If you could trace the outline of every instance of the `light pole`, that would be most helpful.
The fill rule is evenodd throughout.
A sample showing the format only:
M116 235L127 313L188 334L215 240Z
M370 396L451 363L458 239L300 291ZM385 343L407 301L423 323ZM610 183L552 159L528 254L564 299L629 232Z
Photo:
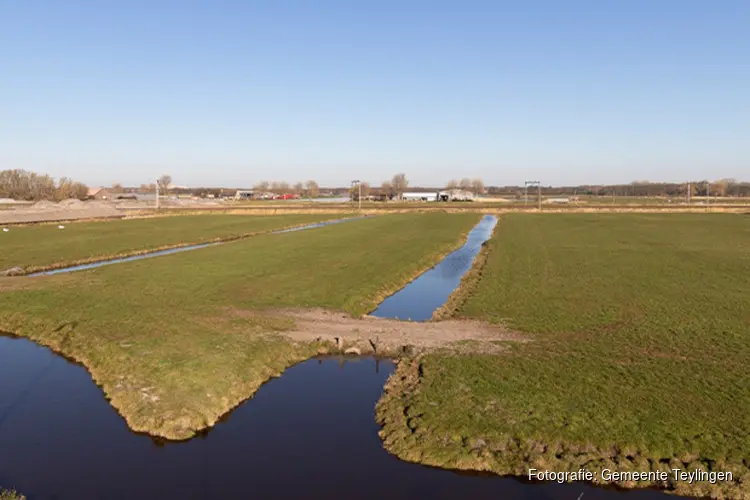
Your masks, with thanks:
M541 185L540 181L525 181L525 204L528 204L528 186L536 186L538 193L538 208L541 212L542 207L541 192Z
M358 210L361 211L361 200L362 202L361 195L361 181L359 180L352 180L351 182L352 190L356 184L358 191ZM353 196L353 191L352 194Z
M156 188L156 210L158 211L160 207L159 206L159 195L160 197L159 188L159 183L158 178L155 184Z

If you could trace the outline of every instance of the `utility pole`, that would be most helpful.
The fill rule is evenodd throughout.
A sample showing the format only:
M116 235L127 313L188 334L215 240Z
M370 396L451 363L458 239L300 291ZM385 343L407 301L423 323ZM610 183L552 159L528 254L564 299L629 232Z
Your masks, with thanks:
M542 204L541 189L541 185L538 181L537 183L538 191L538 208L540 212L542 209Z
M360 212L361 210L361 204L362 200L361 195L361 181L359 180L351 180L352 194L353 197L353 189L355 185L355 183L358 189L358 208Z
M160 195L159 190L159 185L158 178L156 184L155 182L156 192L156 210L158 211L160 207L160 203L159 198Z
M706 205L709 206L710 204L710 181L707 181L706 196L707 197L706 201Z
M538 208L541 212L542 206L541 189L541 185L540 181L525 181L525 204L528 205L528 186L536 186L538 193Z
M691 201L691 194L692 186L690 180L687 185L687 204L690 205Z

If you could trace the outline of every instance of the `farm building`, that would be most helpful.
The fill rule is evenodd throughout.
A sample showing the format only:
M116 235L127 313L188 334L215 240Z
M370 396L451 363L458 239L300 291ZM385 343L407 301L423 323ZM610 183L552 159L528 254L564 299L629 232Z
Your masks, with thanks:
M450 190L435 192L409 192L401 194L401 200L408 201L442 201L446 202L451 201L474 201L474 194L470 191L459 189L452 189Z
M110 193L104 188L100 187L98 188L89 188L87 195L87 199L102 200L107 200L111 198Z
M401 194L401 200L406 201L438 201L438 194L435 192L409 192Z
M438 199L441 201L474 201L474 194L470 191L459 189L451 189L446 191L442 191L438 193Z
M254 191L250 190L238 190L235 194L234 199L239 200L254 199L255 195Z

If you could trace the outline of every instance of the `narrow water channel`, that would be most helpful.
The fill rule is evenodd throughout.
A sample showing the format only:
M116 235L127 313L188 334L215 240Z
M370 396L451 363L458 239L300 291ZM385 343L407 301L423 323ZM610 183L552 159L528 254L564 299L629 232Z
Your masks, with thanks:
M601 499L646 500L666 497L657 491L617 491L580 484L526 483L516 479L456 473L403 462L383 451L373 413L384 384L394 367L393 362L371 358L313 359L288 369L282 377L266 383L256 394L205 435L186 442L159 444L147 436L131 433L84 369L25 339L0 337L0 487L15 488L32 499L162 499L251 498L276 499L318 498L339 499L473 499L584 500Z
M182 252L194 250L222 244L222 242L213 242L209 243L199 244L151 252L133 256L99 261L91 263L38 272L29 274L28 276L54 275L102 267L103 266L140 260L150 258ZM280 234L318 228L359 219L362 217L347 218L331 220L290 228L273 231L267 234Z
M435 266L421 275L398 292L385 299L371 315L376 317L417 321L425 321L430 319L434 311L445 304L451 294L459 285L463 276L471 269L474 259L481 249L483 244L490 238L497 221L496 216L486 215L468 234L467 240L463 246L446 257Z

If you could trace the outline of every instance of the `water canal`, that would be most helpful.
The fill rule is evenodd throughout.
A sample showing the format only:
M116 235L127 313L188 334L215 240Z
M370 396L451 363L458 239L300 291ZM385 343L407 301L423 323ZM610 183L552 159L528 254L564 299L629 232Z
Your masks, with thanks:
M450 295L459 285L463 276L471 269L474 259L481 249L482 245L490 238L497 222L497 217L487 215L469 232L466 243L460 248L450 254L435 266L421 275L398 292L385 299L371 315L376 317L418 321L425 321L430 319L434 311L446 303Z
M53 275L98 268L103 266L134 261L188 251L199 249L222 244L222 242L213 242L209 243L190 245L145 253L128 257L105 260L84 264L28 274L28 276ZM267 234L280 234L318 228L359 219L363 217L353 217L349 218L331 220L268 232Z
M457 498L551 500L602 499L645 500L666 498L666 494L654 490L621 491L580 484L530 483L514 478L452 472L400 461L383 450L373 409L394 366L391 361L371 358L315 358L288 369L283 376L264 384L257 393L206 433L186 442L168 443L131 432L83 367L25 339L0 336L0 487L14 488L33 499L130 498L258 498L293 499L305 497L339 499L453 499ZM495 217L485 217L469 236L467 244L399 292L382 303L375 315L427 320L455 288L497 223Z
M164 444L130 431L123 420L112 408L84 369L25 339L0 338L0 486L25 492L29 499L66 499L263 498L294 499L298 498L447 499L463 498L559 500L600 499L646 500L665 497L654 491L621 492L584 485L561 485L554 483L526 483L516 479L456 473L402 462L382 449L373 410L394 363L370 358L316 358L290 368L282 377L266 383L257 393L206 434L186 442Z

